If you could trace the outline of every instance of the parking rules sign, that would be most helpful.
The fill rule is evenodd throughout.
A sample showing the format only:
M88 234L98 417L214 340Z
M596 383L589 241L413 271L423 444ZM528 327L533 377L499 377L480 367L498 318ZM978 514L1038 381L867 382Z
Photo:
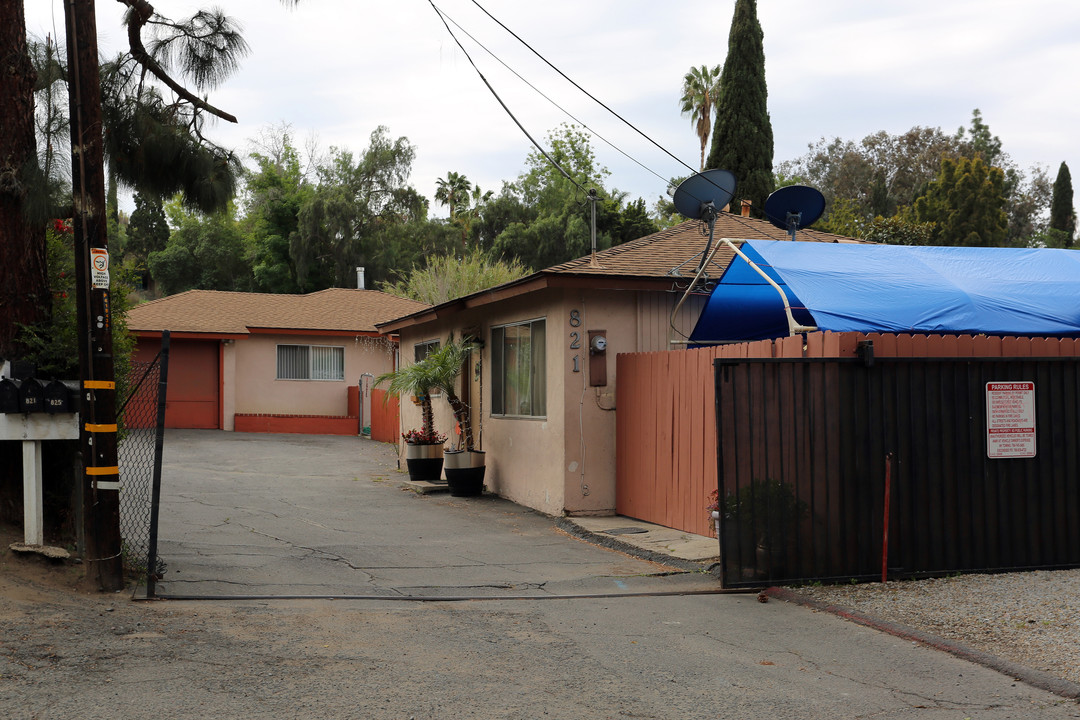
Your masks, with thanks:
M1034 382L990 382L986 384L987 410L987 452L990 459L1009 458L1032 458L1036 456L1036 438Z

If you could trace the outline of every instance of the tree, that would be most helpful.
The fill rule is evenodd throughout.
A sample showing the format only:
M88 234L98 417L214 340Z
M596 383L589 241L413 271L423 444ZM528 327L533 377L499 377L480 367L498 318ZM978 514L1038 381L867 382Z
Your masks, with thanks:
M919 222L931 222L935 224L931 244L966 246L1004 246L1008 238L1007 216L1004 210L1004 172L999 168L989 166L979 157L972 159L964 157L959 160L946 159L942 161L939 177L930 183L925 195L914 203L915 219Z
M261 292L284 293L299 293L300 286L295 263L290 253L290 243L298 231L300 209L311 197L314 189L305 177L297 150L293 145L289 129L283 126L264 145L264 153L254 152L249 156L257 163L258 171L247 173L245 197L246 216L245 223L250 237L252 258L253 289Z
M959 158L962 154L962 142L938 129L915 126L902 134L892 135L883 131L868 135L858 142L836 138L827 141L823 138L809 146L809 152L800 158L779 164L777 177L796 177L803 183L819 189L825 196L828 208L825 219L846 200L845 211L867 222L877 216L890 217L906 206L910 206L936 176L943 158Z
M145 263L150 253L163 250L168 242L170 231L161 201L157 198L137 191L134 197L135 208L132 213L128 227L125 255L133 258L141 264Z
M756 15L756 0L736 0L733 18L729 34L728 52L720 79L711 150L706 163L708 168L721 168L731 171L737 177L738 187L734 201L736 208L742 199L750 199L757 215L763 214L765 198L773 191L773 135L767 105L767 90L762 30Z
M1005 157L1003 152L1001 139L990 133L989 127L983 120L980 109L973 109L970 128L966 132L964 127L959 128L956 136L958 140L965 144L965 154L972 158L979 157L989 166L1000 166Z
M700 142L700 169L705 170L705 154L712 128L714 104L719 91L720 64L710 69L705 64L700 67L694 67L684 76L681 101L681 114L690 118L692 126Z
M388 237L396 237L400 226L411 222L424 223L427 213L427 201L407 184L416 149L403 137L391 140L387 127L380 126L370 135L370 144L358 160L350 151L333 148L327 162L318 168L318 185L299 208L297 232L289 236L289 254L295 266L297 283L303 293L332 286L351 287L356 266L364 266L373 282L386 279L391 268L383 262L382 246Z
M17 1L0 3L0 47L4 48L5 62L0 77L0 167L0 266L3 270L0 274L0 357L9 358L18 355L19 349L15 340L19 325L29 325L43 321L48 317L50 299L45 244L45 213L33 213L35 190L42 186L35 134L34 93L36 75L28 54L23 3Z
M1077 219L1073 203L1073 191L1070 172L1066 162L1061 162L1053 187L1050 214L1049 227L1053 230L1063 233L1063 246L1067 248L1072 247L1076 226Z
M171 202L166 208L173 230L164 250L150 253L147 264L151 273L160 285L163 293L167 295L194 289L241 291L250 289L250 267L245 257L243 237L235 218L233 208L208 216L199 215L184 208L178 199Z
M383 282L379 288L384 292L433 305L439 304L524 277L529 272L520 262L512 261L493 260L480 250L474 249L462 258L446 255L433 257L425 267L415 269L405 277L393 282Z
M446 178L440 178L436 180L436 191L434 195L436 202L449 208L449 217L452 222L462 208L467 207L471 184L466 176L450 170Z

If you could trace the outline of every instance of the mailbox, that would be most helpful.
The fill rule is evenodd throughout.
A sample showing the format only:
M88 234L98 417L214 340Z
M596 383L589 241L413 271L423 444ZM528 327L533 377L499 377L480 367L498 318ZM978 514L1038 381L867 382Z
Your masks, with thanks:
M73 411L70 396L70 391L67 385L63 381L53 380L44 387L43 394L44 411L51 414L69 413Z
M33 378L22 380L18 390L19 396L19 412L26 413L35 413L44 411L44 387L41 382Z
M19 388L17 382L9 378L0 379L0 413L17 413L20 411L19 402Z

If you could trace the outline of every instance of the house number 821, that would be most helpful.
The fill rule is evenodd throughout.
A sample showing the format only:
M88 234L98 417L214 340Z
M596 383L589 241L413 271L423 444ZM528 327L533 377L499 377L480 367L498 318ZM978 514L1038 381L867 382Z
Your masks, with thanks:
M569 324L573 329L581 326L580 310L572 309L569 314ZM570 334L570 349L575 350L580 349L581 345L581 333L573 330ZM576 373L581 371L580 366L580 355L574 354L572 358L572 371Z

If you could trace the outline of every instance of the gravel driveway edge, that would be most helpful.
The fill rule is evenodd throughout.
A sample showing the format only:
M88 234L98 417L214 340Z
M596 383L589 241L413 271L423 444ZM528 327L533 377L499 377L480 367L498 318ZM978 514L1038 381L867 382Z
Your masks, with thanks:
M1032 686L1075 701L1080 699L1080 684L1075 683L1001 658L908 626L878 619L846 607L819 601L783 587L769 587L764 593L770 597L832 614L855 623L887 633L903 639L911 640L948 653L965 660L987 667Z

